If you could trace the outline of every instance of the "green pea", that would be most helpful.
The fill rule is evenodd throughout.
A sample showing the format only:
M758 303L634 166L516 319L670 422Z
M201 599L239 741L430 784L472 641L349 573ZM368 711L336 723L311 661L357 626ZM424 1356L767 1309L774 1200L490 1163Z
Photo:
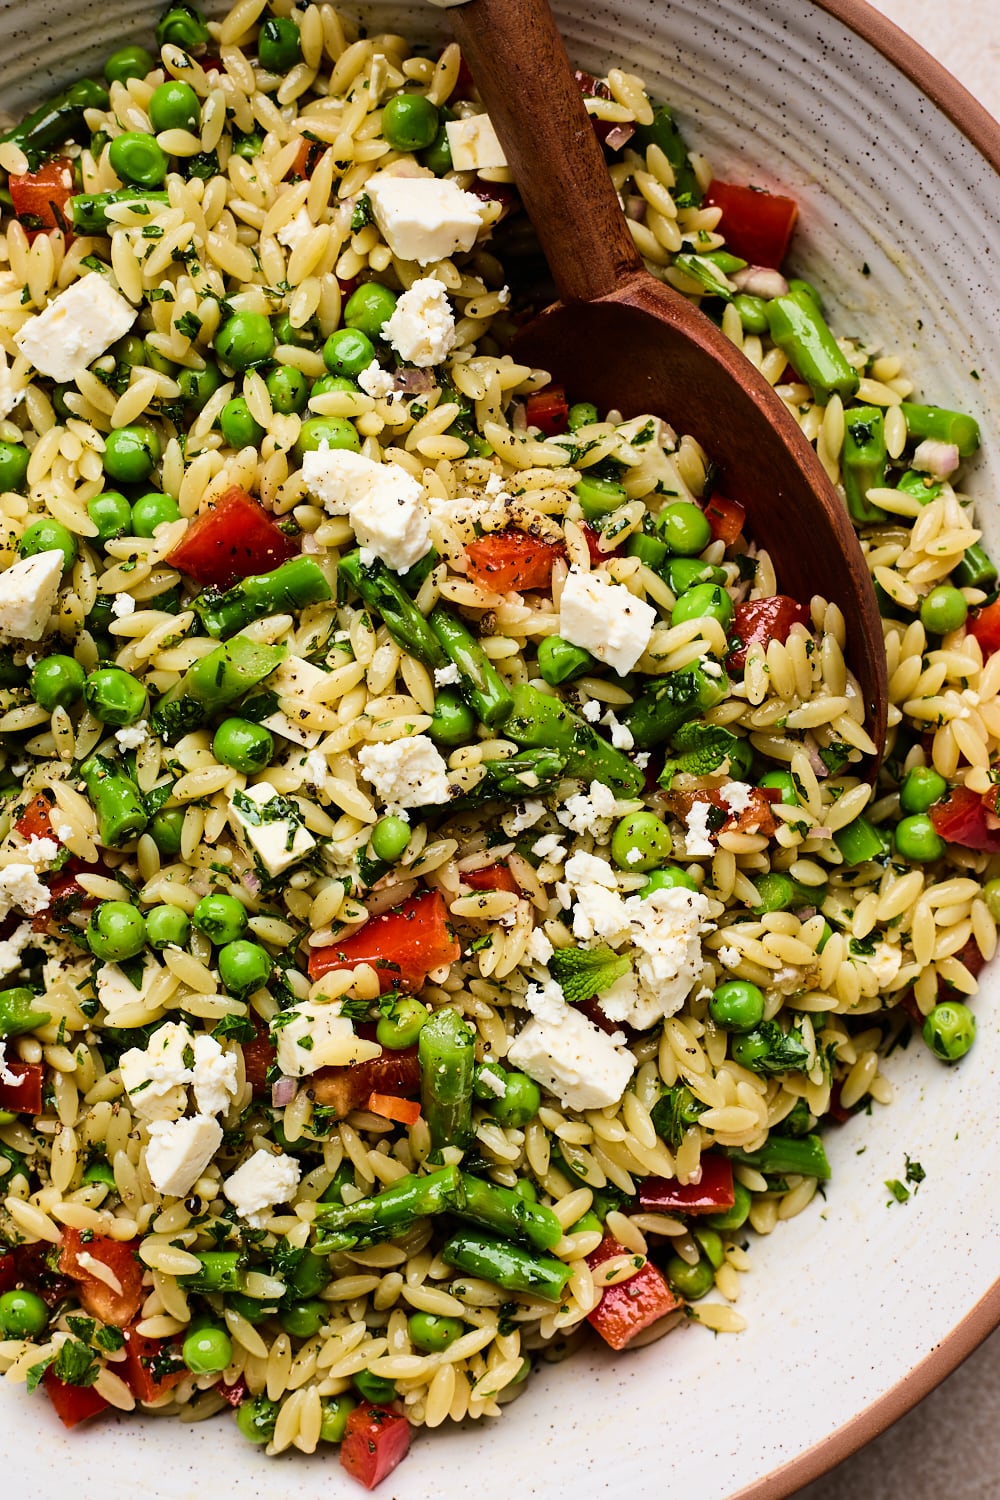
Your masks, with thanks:
M103 459L105 472L112 480L125 483L141 483L149 478L161 457L161 444L158 434L151 428L143 424L135 423L112 431L106 435Z
M982 889L982 897L986 904L992 917L996 921L1000 921L1000 879L994 879L987 882Z
M380 1016L376 1029L376 1039L382 1047L394 1050L401 1050L414 1045L429 1015L424 1004L411 997L400 997L394 1001L389 1011Z
M350 1414L357 1406L356 1400L346 1393L325 1399L321 1404L321 1420L320 1437L323 1442L340 1443L345 1435L347 1420Z
M554 686L572 681L594 668L595 662L590 653L559 636L545 636L539 644L537 654L539 673L544 681Z
M742 328L745 333L760 336L768 334L769 330L765 301L757 296L745 293L741 293L732 298L732 303L739 315Z
M902 819L894 829L894 841L896 852L903 858L918 863L929 863L941 858L945 851L945 842L938 833L931 819L925 814L913 814Z
M299 413L305 408L309 395L309 385L304 374L293 366L279 365L267 375L265 382L274 410L282 414Z
M183 808L172 809L160 809L154 816L149 826L149 832L159 852L172 857L180 852L184 812Z
M670 557L662 571L671 590L679 596L698 584L710 584L725 585L727 578L725 570L706 563L700 558L692 557Z
M91 498L87 503L87 511L90 519L98 529L97 539L101 544L126 534L131 534L132 520L131 505L124 495L114 491L105 491Z
M739 980L732 980L724 983L715 990L709 1002L709 1011L716 1024L728 1031L743 1033L752 1031L764 1018L765 998L761 990L754 984Z
M110 84L114 82L125 83L131 78L144 79L156 65L152 56L145 48L132 44L117 50L105 62L103 71L106 81Z
M146 931L144 919L136 907L124 901L106 901L100 903L92 914L86 931L87 943L96 958L109 962L120 962L136 956L146 946Z
M447 746L458 746L469 742L475 735L476 717L456 689L444 688L437 692L432 718L427 733L436 744Z
M425 95L401 93L391 98L383 107L381 124L383 136L393 149L405 152L414 152L430 147L436 139L439 122L438 110Z
M943 635L958 629L965 623L968 613L968 604L959 589L951 585L943 584L932 589L922 601L920 607L920 621L930 634Z
M235 1416L236 1424L242 1436L252 1443L263 1445L268 1443L273 1436L279 1411L278 1403L270 1400L263 1395L252 1399L244 1399L237 1408Z
M78 702L83 694L85 675L83 668L73 657L57 654L40 659L32 670L30 682L32 695L40 707L50 712L58 707L69 708Z
M177 501L167 493L152 491L138 498L132 506L132 516L133 534L138 537L152 538L160 525L177 521L181 514Z
M243 1293L235 1292L228 1292L226 1298L226 1304L254 1326L262 1324L275 1314L279 1308L276 1301L266 1301L251 1297Z
M334 392L345 392L357 393L359 389L357 382L343 376L327 374L313 381L310 393L310 401L315 397Z
M154 90L149 102L148 111L153 128L156 133L179 128L196 134L200 126L201 110L198 96L190 85L180 80L168 80Z
M411 1343L418 1349L426 1353L437 1353L446 1349L466 1332L466 1325L458 1318L421 1312L415 1312L408 1319L408 1330Z
M123 183L149 188L157 188L165 181L169 168L169 158L153 135L137 131L126 131L110 141L108 156L112 169Z
M40 1296L29 1290L15 1289L0 1295L0 1329L7 1338L34 1338L43 1332L48 1325L49 1315L47 1305Z
M381 338L383 325L391 318L397 303L397 294L389 288L377 282L371 281L358 286L348 300L344 310L343 321L346 327L359 330L371 339Z
M647 880L638 893L641 898L645 898L655 891L682 888L695 891L699 889L697 882L680 866L671 865L651 871Z
M684 556L694 556L701 553L711 540L711 529L710 524L698 506L687 500L670 503L660 511L656 521L657 532L673 554Z
M706 1259L701 1259L693 1266L678 1256L670 1256L667 1261L664 1269L668 1280L672 1287L687 1301L699 1300L711 1290L714 1284L714 1272L710 1262Z
M707 1216L702 1221L711 1228L722 1231L729 1231L741 1228L747 1220L752 1204L752 1194L739 1180L734 1180L734 1203L732 1207Z
M654 813L643 810L628 815L618 823L612 836L611 851L613 860L624 871L645 872L656 868L672 851L672 839L667 825Z
M83 1181L99 1183L113 1190L116 1188L116 1181L113 1169L107 1161L95 1161L86 1168L83 1174Z
M371 338L359 328L344 327L337 330L328 337L323 348L323 360L329 372L346 376L356 376L368 367L376 357Z
M259 128L246 132L240 132L234 128L233 135L232 154L247 159L252 159L260 153L263 145L263 133Z
M51 551L61 551L64 559L64 571L70 568L76 560L78 549L76 539L62 523L50 518L44 518L31 523L23 532L18 544L18 555L23 558Z
M274 741L270 732L262 725L242 718L233 717L223 720L217 729L213 738L213 754L220 763L246 774L258 772L270 763L274 754Z
M265 948L254 942L244 939L236 939L222 947L216 957L221 980L229 993L241 996L255 992L266 985L273 969L273 961Z
M799 801L794 778L790 772L782 770L776 770L765 774L758 783L761 788L776 789L781 792L781 802L785 805L797 805Z
M900 787L899 799L901 808L907 813L926 813L932 805L943 797L947 790L947 782L934 768L926 766L915 766L906 775Z
M202 368L186 367L179 371L177 378L182 401L190 408L200 411L224 381L219 367L210 360L205 362Z
M968 1053L975 1039L976 1029L975 1017L968 1006L958 1001L945 1001L935 1006L925 1019L922 1034L925 1042L936 1057L947 1062L957 1061Z
M505 1092L502 1098L496 1098L491 1101L489 1111L493 1118L504 1128L521 1128L536 1116L541 1104L541 1093L537 1083L527 1075L518 1071L509 1071L505 1078Z
M232 370L242 372L266 362L272 355L275 343L274 332L268 319L262 314L249 311L237 311L223 322L214 339L214 348L220 359Z
M578 499L585 518L591 521L600 520L627 502L627 495L624 486L615 481L594 476L584 475L574 488L574 492Z
M25 486L27 470L30 459L30 452L24 444L0 440L0 492L22 492Z
M393 1399L396 1393L396 1387L394 1381L375 1375L366 1369L358 1372L352 1377L355 1387L364 1400L380 1404L384 1404Z
M234 449L249 447L259 448L266 431L252 416L245 398L241 396L233 398L224 405L219 416L219 428L226 443Z
M248 918L245 907L237 898L224 893L214 893L201 898L195 906L192 916L193 925L217 944L228 944L240 937L247 925Z
M326 416L310 417L302 422L298 438L293 448L300 462L303 454L323 448L348 450L356 452L361 451L361 440L353 424L347 418Z
M712 584L701 584L686 590L678 599L671 613L671 625L674 626L693 619L709 618L717 620L725 631L732 622L734 611L732 599L725 588Z
M210 42L210 34L204 15L194 6L182 0L176 0L163 13L157 25L155 34L158 47L170 43L189 51Z
M402 857L409 843L412 830L407 820L396 815L386 815L375 824L370 837L371 853L379 860L391 863Z
M285 312L276 319L273 326L277 345L290 345L296 347L313 347L317 341L317 330L315 324L311 319L301 326L294 326L291 322L289 315Z
M438 177L446 176L452 169L453 164L450 146L443 117L454 118L451 110L441 109L440 114L442 120L432 142L420 153L420 163Z
M705 1256L714 1270L718 1270L722 1265L725 1259L725 1248L723 1240L717 1231L704 1228L695 1228L694 1236Z
M186 913L179 907L163 904L150 909L145 915L147 939L151 947L157 950L173 947L183 948L187 944L190 933L190 921Z
M231 1363L233 1354L232 1342L227 1332L219 1327L205 1327L189 1334L182 1344L182 1359L187 1368L196 1376L221 1372Z
M279 1322L286 1333L297 1338L312 1338L329 1321L331 1310L329 1304L317 1299L311 1299L290 1304L279 1312Z
M288 73L301 59L301 41L299 29L292 20L282 17L269 17L261 27L258 38L258 57L262 68L271 73L278 74Z
M145 686L129 673L118 667L102 667L89 674L84 684L84 697L90 711L100 722L117 727L123 727L134 723L146 714L148 707L148 697Z
M592 402L578 402L570 406L567 419L567 426L572 433L580 428L592 425L598 422L599 416L597 408Z

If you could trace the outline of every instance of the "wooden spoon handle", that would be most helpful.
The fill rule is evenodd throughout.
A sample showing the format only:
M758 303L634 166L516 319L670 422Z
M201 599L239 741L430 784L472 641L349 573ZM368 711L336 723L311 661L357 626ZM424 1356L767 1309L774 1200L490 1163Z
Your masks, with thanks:
M469 0L450 9L449 19L501 143L561 297L564 303L593 300L607 294L642 267L547 0Z

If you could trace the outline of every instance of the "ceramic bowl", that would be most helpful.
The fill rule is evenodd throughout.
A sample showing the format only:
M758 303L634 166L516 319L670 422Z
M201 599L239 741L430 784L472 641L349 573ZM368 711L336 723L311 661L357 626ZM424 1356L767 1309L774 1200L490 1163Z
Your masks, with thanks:
M476 1494L479 1500L578 1500L582 1494L649 1500L670 1493L702 1500L780 1500L872 1436L940 1381L1000 1319L1000 1198L990 1189L1000 1067L1000 1038L989 1001L997 979L987 972L979 1003L979 1043L959 1069L944 1068L917 1045L887 1060L898 1101L833 1132L828 1142L835 1173L825 1199L753 1247L741 1305L749 1327L739 1337L715 1337L693 1326L625 1357L591 1350L540 1375L500 1421L422 1436L380 1493L401 1500ZM614 0L611 5L565 0L556 10L576 63L600 73L616 60L646 77L653 95L673 103L691 143L710 156L719 174L791 190L802 206L794 264L822 287L836 326L903 355L922 395L976 413L987 438L968 487L988 497L1000 479L1000 396L988 379L1000 362L1000 304L989 290L1000 234L1000 130L939 66L859 0ZM65 1435L46 1407L0 1386L0 1450L7 1472L35 1497L137 1493L154 1500L237 1494L244 1500L355 1492L332 1456L264 1458L223 1421L185 1428L171 1421L104 1421ZM150 0L35 0L0 13L0 98L10 111L38 101L128 40L149 42L156 8ZM448 13L372 0L372 25L419 35L444 35ZM927 1177L906 1206L891 1201L884 1181L902 1176L907 1155L923 1164ZM1000 540L996 513L986 516L986 543Z

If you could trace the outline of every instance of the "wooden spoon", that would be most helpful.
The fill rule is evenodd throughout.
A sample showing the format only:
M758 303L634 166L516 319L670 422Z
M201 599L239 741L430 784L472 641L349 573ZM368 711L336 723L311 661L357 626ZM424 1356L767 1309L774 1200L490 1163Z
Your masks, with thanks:
M746 505L753 535L773 556L779 589L807 602L816 593L839 604L847 625L847 656L865 697L867 728L881 755L886 732L887 672L880 617L870 577L845 506L788 409L746 357L688 300L645 270L636 250L547 0L459 0L448 17L504 150L561 297L517 336L516 357L547 370L577 398L631 416L650 411L697 439L719 471L719 489Z

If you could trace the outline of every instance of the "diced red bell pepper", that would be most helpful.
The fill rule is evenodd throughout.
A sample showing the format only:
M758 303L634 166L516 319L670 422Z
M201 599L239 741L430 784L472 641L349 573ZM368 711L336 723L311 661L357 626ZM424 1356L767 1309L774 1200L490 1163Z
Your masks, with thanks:
M465 549L470 579L480 587L502 593L513 590L546 589L550 588L553 565L564 553L563 545L537 539L522 531L511 529L490 534L468 544Z
M275 1060L276 1048L266 1024L254 1014L252 1018L257 1033L252 1040L241 1043L246 1077L251 1087L254 1097L259 1097L267 1092L267 1074Z
M545 436L550 437L564 433L567 429L569 409L564 387L559 384L552 384L530 394L526 399L525 410L527 424L538 428Z
M35 171L22 174L10 174L8 183L15 214L24 221L31 239L38 233L60 228L64 233L68 243L72 240L71 221L67 209L67 204L74 191L73 165L66 157L52 158Z
M235 1409L241 1405L248 1395L248 1388L242 1374L233 1385L219 1383L215 1388L226 1404Z
M239 580L252 574L271 571L294 556L298 550L296 542L284 533L259 503L237 486L232 486L223 493L211 508L195 518L182 539L167 556L166 562L205 587L227 588Z
M373 1091L369 1097L366 1106L369 1112L408 1127L414 1125L420 1117L421 1109L419 1101L401 1098L397 1096Z
M928 814L938 834L947 842L978 851L994 853L1000 852L1000 826L983 797L964 786L958 786L930 808Z
M33 931L46 932L51 922L63 921L76 911L90 909L97 901L77 880L75 871L83 869L98 873L97 867L74 861L76 869L66 867L58 874L48 880L49 904L32 919Z
M77 1283L77 1294L84 1309L102 1322L125 1328L136 1319L143 1297L142 1282L143 1270L134 1253L138 1246L138 1240L120 1241L96 1234L88 1241L83 1241L79 1229L67 1228L63 1232L59 1271ZM94 1274L88 1267L89 1260L101 1262L118 1281L119 1291Z
M698 1183L681 1184L678 1180L654 1176L645 1178L639 1185L639 1201L642 1208L648 1212L677 1213L696 1215L721 1211L733 1207L735 1202L732 1162L724 1156L710 1152L703 1155L700 1160L701 1174Z
M13 825L16 831L26 839L37 838L54 838L50 817L50 811L53 804L52 796L40 791L31 799Z
M717 206L723 210L718 232L724 235L727 249L753 265L780 269L785 259L789 243L798 215L798 206L794 199L749 186L728 183L712 179L702 202L705 207Z
M345 1435L340 1448L340 1462L347 1472L370 1491L399 1464L409 1451L411 1430L406 1417L386 1407L364 1402L348 1415Z
M7 1253L0 1255L0 1295L16 1287L18 1278L17 1262L13 1254Z
M473 76L465 57L462 54L455 84L449 98L468 99L471 91L475 89Z
M437 891L428 891L410 898L397 907L369 919L361 929L336 943L311 950L308 967L310 978L315 981L328 972L369 964L378 971L382 991L400 987L413 991L421 988L431 970L454 962L461 955L461 946L451 931L445 902Z
M300 178L310 178L327 147L325 143L307 138L303 138L292 167L290 175Z
M126 1360L124 1368L124 1377L136 1401L151 1402L178 1383L188 1372L182 1361L178 1346L169 1340L149 1338L139 1333L135 1327L129 1327L124 1330Z
M42 1379L42 1384L59 1419L66 1428L70 1428L108 1408L110 1404L93 1386L70 1385L60 1380L49 1367Z
M713 541L722 540L727 547L732 546L744 529L746 514L745 507L739 502L715 493L704 506L704 515L710 523Z
M726 820L715 832L759 833L770 838L778 829L771 807L772 803L780 800L780 791L770 788L750 788L747 808L736 815L732 812L721 796L721 789L704 789L694 792L671 791L665 798L667 809L684 822L695 802L707 802L727 814Z
M599 543L599 533L593 528L588 525L583 525L584 538L586 542L591 565L595 567L607 562L617 551L617 547L608 551L601 550Z
M830 1099L827 1112L837 1124L842 1124L851 1119L855 1110L845 1108L841 1102L842 1082L836 1081L831 1087ZM922 1025L922 1016L918 1024ZM917 1002L913 1001L914 1008ZM912 1001L912 992L910 997Z
M810 614L808 609L790 596L777 595L746 601L736 605L730 635L740 638L743 645L728 656L726 666L731 671L741 671L745 668L747 647L752 643L758 643L765 648L773 640L785 643L793 624L810 625Z
M967 630L980 644L984 657L988 657L1000 648L1000 599L973 613L967 623Z
M0 1082L0 1109L15 1113L36 1116L42 1113L42 1094L43 1068L42 1064L24 1063L12 1060L5 1063L5 1071L21 1082L17 1083Z
M463 881L475 890L502 891L520 895L520 888L509 868L504 862L477 869L464 871L460 874Z
M413 1047L385 1051L382 1056L352 1065L319 1069L309 1080L309 1086L317 1102L333 1109L336 1118L343 1118L353 1110L367 1107L372 1095L408 1096L420 1092L421 1079L417 1048Z
M600 1301L588 1316L588 1321L611 1348L620 1351L637 1335L684 1304L669 1287L661 1272L649 1261L632 1278L604 1289ZM613 1257L627 1253L622 1245L609 1234L587 1258L588 1265L595 1271L602 1264ZM600 1276L595 1274L595 1285L600 1287Z

